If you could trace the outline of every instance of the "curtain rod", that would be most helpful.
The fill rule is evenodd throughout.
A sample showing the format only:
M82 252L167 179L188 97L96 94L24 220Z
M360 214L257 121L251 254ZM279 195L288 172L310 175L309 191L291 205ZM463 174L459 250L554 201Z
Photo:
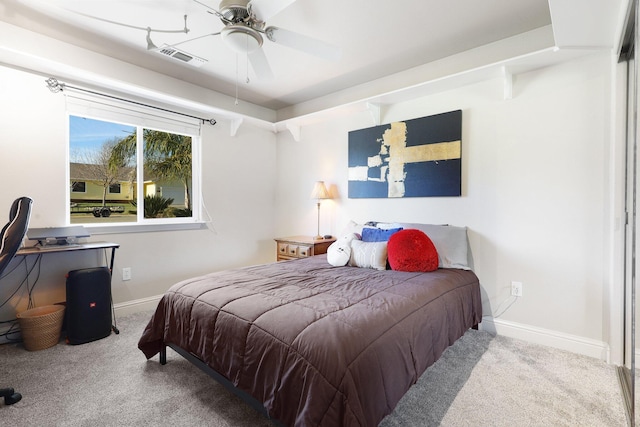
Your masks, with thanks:
M83 92L130 103L162 111L180 115L195 119L200 120L202 124L207 123L213 126L218 122L214 119L207 119L159 107L110 95L93 91L87 89L76 87L59 82L56 78L50 77L45 81L49 90L53 93L62 92L65 88L69 88Z

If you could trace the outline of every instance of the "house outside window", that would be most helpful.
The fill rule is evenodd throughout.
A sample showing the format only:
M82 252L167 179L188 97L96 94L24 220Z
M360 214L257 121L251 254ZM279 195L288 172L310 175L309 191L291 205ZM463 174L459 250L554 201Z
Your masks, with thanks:
M200 181L199 172L199 126L186 127L192 134L180 133L175 130L185 130L168 119L145 120L145 114L134 115L120 114L118 108L110 105L105 110L104 118L98 117L100 109L91 105L91 114L79 114L71 111L68 116L69 134L69 224L100 225L119 225L192 223L199 220ZM167 193L159 189L171 189ZM87 103L84 99L81 106Z

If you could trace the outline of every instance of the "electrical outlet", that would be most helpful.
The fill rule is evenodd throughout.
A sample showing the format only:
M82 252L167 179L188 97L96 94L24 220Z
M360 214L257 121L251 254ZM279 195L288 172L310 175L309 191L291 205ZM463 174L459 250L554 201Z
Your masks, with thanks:
M125 281L131 280L131 268L129 267L127 267L122 269L122 280Z
M523 286L522 282L512 281L511 284L511 295L517 297L522 297L523 295Z

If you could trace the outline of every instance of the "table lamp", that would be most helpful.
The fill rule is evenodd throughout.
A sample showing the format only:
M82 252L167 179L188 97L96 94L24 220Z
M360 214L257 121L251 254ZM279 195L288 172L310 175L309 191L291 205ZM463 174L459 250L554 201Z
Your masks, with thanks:
M331 198L330 194L325 186L324 181L317 181L314 186L313 190L311 194L311 198L317 200L317 210L318 208L317 217L317 235L313 238L316 240L320 240L324 238L321 236L319 231L320 213L320 207L322 199L329 199Z

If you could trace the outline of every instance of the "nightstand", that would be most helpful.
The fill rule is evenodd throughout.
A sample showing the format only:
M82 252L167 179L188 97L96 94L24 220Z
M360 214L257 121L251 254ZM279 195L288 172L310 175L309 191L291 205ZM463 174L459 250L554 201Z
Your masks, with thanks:
M289 236L291 237L276 238L275 240L277 244L277 261L288 260L308 257L326 253L329 246L336 240L335 238L323 239L319 239L317 240L310 236Z

